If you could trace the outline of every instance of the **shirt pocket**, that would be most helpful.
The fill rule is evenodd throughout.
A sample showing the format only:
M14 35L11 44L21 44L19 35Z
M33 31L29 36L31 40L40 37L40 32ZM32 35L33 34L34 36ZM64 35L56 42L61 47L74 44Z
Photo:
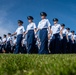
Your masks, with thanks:
M20 29L20 33L23 33L23 29Z

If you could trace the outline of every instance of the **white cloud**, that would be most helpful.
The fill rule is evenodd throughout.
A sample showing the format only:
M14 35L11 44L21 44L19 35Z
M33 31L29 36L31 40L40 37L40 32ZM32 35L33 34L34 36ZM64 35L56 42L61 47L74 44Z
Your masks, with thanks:
M4 28L1 28L0 26L0 36L3 36L3 34L7 34L9 31L10 33L10 31Z
M11 28L12 29L14 28L12 26L14 25L11 21L7 19L7 17L9 14L10 9L13 7L13 4L10 3L9 5L7 4L1 6L0 9L0 36L4 35L2 34L7 34L8 32L12 32Z

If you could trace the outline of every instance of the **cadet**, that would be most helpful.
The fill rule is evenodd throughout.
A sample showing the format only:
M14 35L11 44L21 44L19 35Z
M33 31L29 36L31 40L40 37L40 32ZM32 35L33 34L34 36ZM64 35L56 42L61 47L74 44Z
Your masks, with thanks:
M58 19L56 18L53 19L54 24L51 28L51 34L53 35L52 39L53 43L52 41L52 45L53 49L52 47L52 53L60 53L60 34L61 26L62 25L58 24Z
M0 53L2 53L2 37L0 35Z
M48 33L47 29L49 29L50 32L50 27L51 25L48 19L46 19L47 14L44 12L42 12L40 13L41 17L42 20L39 22L37 31L40 30L39 35L40 40L41 44L40 47L39 54L48 54L49 53L48 48Z
M2 44L2 52L5 53L6 51L6 46L7 38L6 34L3 35Z
M35 53L35 42L36 44L35 37L36 25L33 21L34 18L32 16L28 16L27 18L29 23L26 30L25 35L27 34L27 44L28 50L27 48L27 53L32 54L30 53Z
M15 32L16 33L12 34L12 36L17 34L17 43L16 48L14 52L16 54L18 54L20 51L22 54L21 50L22 52L21 47L22 47L21 44L22 46L21 42L22 44L23 35L25 31L23 24L22 26L23 22L24 21L18 20L18 26L19 26Z
M61 44L61 50L60 48L61 52L62 53L66 53L67 51L67 33L68 33L66 29L65 28L65 24L61 24L61 28L60 35L61 41L60 46Z
M11 53L11 46L12 40L11 33L8 33L7 42L7 46L6 53Z

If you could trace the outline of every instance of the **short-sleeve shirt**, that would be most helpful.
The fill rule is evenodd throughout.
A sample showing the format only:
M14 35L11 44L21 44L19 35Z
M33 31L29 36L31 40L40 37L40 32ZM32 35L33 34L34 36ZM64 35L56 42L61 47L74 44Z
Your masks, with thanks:
M62 35L63 34L67 35L68 33L69 32L65 29L63 29L62 31Z
M60 33L61 27L61 25L59 24L55 24L57 25L53 25L51 28L52 34L55 34Z
M72 33L70 32L68 32L68 38L71 39L72 39Z
M13 44L16 44L17 40L18 39L14 39L13 42Z
M51 25L48 19L44 19L40 21L38 25L38 28L41 29L50 27Z
M6 42L7 40L7 38L3 38L2 42Z
M12 37L8 37L7 39L7 43L9 41L12 41Z
M28 24L26 31L33 30L36 28L36 24L32 22L33 23Z
M2 45L2 40L0 38L0 45Z
M74 35L74 38L76 42L76 35Z
M16 31L17 35L22 34L24 33L22 32L25 32L24 26L19 26Z

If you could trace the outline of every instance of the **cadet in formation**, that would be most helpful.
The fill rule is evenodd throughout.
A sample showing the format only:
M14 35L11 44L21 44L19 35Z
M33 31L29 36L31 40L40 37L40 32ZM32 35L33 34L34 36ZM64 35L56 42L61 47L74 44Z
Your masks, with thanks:
M20 53L19 52L23 53L23 50L21 50L22 44L23 35L25 31L23 24L23 22L24 21L18 20L18 27L14 34L12 34L12 36L17 35L17 41L16 48L14 52L16 54Z
M47 17L47 14L45 12L41 12L40 15L42 20L39 22L37 30L38 32L40 30L39 34L40 42L41 42L40 49L38 53L41 54L48 54L49 53L48 48L48 33L47 28L50 32L50 27L51 25L49 21L46 17Z

